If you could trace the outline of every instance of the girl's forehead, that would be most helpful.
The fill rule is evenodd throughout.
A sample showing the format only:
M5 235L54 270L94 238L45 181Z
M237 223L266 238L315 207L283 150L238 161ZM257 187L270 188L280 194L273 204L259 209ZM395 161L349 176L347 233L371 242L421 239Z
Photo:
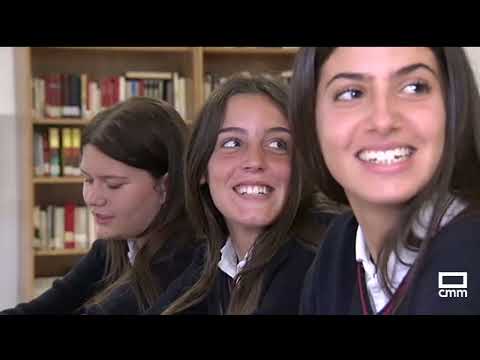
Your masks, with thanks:
M403 67L412 64L425 64L434 69L438 72L438 66L436 58L432 50L426 47L339 47L334 50L322 67L322 74L326 75L336 72L351 72L369 74L381 74L386 76L393 73Z

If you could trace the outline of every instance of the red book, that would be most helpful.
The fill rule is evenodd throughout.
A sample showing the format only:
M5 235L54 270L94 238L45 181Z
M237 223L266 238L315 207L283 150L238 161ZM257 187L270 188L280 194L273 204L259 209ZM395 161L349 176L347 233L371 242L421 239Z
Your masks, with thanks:
M66 205L65 203L65 227L64 246L66 249L70 249L75 248L75 241L74 236L75 228L74 230L75 218L75 204L71 203L67 203Z
M119 85L119 77L113 75L111 83L112 85L112 94L113 92L112 101L112 105L113 105L117 104L120 100Z
M43 148L44 169L44 175L46 176L50 176L50 148L49 143L48 132L46 131L42 131L41 136L42 134Z
M107 108L108 106L108 101L107 86L107 82L105 78L102 78L100 81L101 100L101 109Z

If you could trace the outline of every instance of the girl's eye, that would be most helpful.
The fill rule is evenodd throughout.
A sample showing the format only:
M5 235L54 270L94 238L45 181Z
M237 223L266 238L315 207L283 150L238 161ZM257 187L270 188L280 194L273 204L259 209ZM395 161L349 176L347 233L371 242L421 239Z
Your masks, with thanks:
M83 182L88 184L92 184L93 183L93 179L89 178L85 178L87 177L83 178Z
M426 83L419 81L417 81L417 82L409 84L403 88L403 91L410 94L420 94L427 93L430 91L431 87Z
M348 89L346 90L341 92L336 95L335 98L336 101L351 101L355 99L359 98L363 95L362 91L355 89Z
M124 185L122 184L109 184L106 186L110 189L118 189Z
M271 148L273 148L276 150L284 150L284 151L288 150L288 145L286 141L280 139L276 139L272 141L267 145Z
M240 141L237 139L229 139L225 141L224 141L222 145L222 147L227 148L232 148L240 146Z

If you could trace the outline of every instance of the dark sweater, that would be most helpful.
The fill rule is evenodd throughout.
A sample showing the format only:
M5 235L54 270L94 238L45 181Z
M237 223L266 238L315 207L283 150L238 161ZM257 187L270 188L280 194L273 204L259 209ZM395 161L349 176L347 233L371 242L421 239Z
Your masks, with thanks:
M278 252L267 266L258 309L254 314L298 314L300 295L305 274L314 257L314 251L306 248L297 241L292 240L282 248ZM160 298L159 302L150 309L146 314L160 314L171 303L195 283L199 278L202 268L205 249L199 249L191 265L180 278L175 281ZM204 300L181 313L183 314L222 314L229 300L229 276L219 270L214 286Z
M396 314L480 314L480 268L478 259L480 258L480 218L471 216L463 216L455 219L441 229L433 239L425 255L424 261L416 276L410 279L405 299L397 310ZM337 218L332 224L328 231L325 239L317 254L305 280L301 303L301 314L362 314L362 308L360 303L359 288L355 255L355 237L358 224L353 214L350 212ZM467 272L468 280L467 297L444 297L439 295L439 272Z
M51 288L38 297L29 302L20 304L13 308L4 310L0 314L79 314L88 312L81 306L91 297L103 289L102 283L106 262L106 240L96 240L89 252L83 256L77 265L61 279L55 280ZM172 280L179 276L191 262L194 248L189 246L172 253L167 257L156 260L152 267L152 271L159 284L166 288ZM117 313L134 314L139 312L139 306L130 285L126 286L115 291L99 306L93 307L90 311L94 313Z

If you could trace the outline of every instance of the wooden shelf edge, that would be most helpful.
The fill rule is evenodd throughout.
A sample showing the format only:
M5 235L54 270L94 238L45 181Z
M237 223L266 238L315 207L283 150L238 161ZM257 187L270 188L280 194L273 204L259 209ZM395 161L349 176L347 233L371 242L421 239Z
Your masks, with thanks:
M35 256L69 256L84 255L90 250L86 249L64 249L60 250L35 250L34 253Z
M34 118L33 120L33 124L36 125L56 125L77 126L83 126L87 125L90 121L92 119L88 119L82 118L83 119L73 118Z
M67 50L69 51L73 50L84 51L112 51L135 52L147 52L170 53L187 53L193 50L189 47L48 47L47 49L63 50Z
M266 48L259 47L255 48L243 47L234 47L230 48L218 47L205 47L204 50L204 54L209 55L218 55L222 54L229 55L227 54L236 55L294 55L298 52L298 48Z
M79 184L83 183L83 178L81 177L34 177L33 179L33 183L36 184Z

